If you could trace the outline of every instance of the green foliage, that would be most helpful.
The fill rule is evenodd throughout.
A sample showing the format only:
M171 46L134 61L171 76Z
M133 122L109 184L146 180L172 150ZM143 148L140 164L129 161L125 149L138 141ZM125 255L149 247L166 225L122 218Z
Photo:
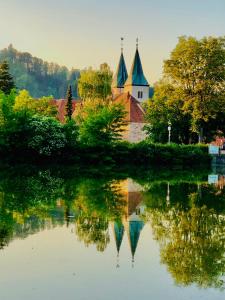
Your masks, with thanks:
M84 100L90 99L92 100L96 99L100 99L104 100L108 98L107 97L111 95L111 94L112 72L110 70L107 64L103 64L100 66L100 70L94 70L90 68L90 69L81 72L81 74L78 83L78 88L80 97Z
M155 85L154 90L154 95L152 99L143 104L146 112L145 118L148 123L145 127L149 137L152 142L159 142L163 143L168 142L168 123L170 122L172 127L171 136L172 142L179 143L187 143L191 141L190 126L190 116L183 113L183 101L177 95L176 90L173 85L166 81L162 80Z
M189 114L191 118L191 130L199 134L199 140L202 141L202 132L205 125L212 119L216 119L219 113L223 112L225 114L225 39L224 37L217 38L213 37L206 37L199 40L192 37L181 37L177 45L171 54L170 59L165 61L164 66L164 74L171 82L176 91L177 98L183 100L183 108L184 113Z
M55 117L57 113L57 111L56 106L52 104L52 97L43 97L39 99L34 99L32 98L27 90L21 90L18 94L15 99L15 103L13 109L17 112L22 110L26 110L28 112L33 115L36 114L44 116L50 116Z
M50 156L61 152L65 146L66 140L65 134L63 130L63 126L59 122L52 118L47 117L33 116L30 121L30 129L33 134L31 138L29 139L28 144L28 148L29 148L41 155Z
M29 91L32 97L39 98L46 95L53 95L54 98L64 98L68 85L71 84L73 88L73 93L74 97L78 97L77 84L78 79L80 75L80 71L76 69L72 69L70 72L66 67L53 63L46 62L39 58L34 57L30 54L26 52L20 52L15 49L10 44L9 47L0 51L0 62L5 60L9 63L10 71L15 79L15 84L19 90L25 89Z
M160 144L152 143L146 140L139 143L130 145L129 158L135 163L143 163L143 164L147 163L163 165L167 164L176 165L190 166L198 164L204 164L208 165L210 161L210 158L208 154L208 147L203 145L189 145L167 144Z
M125 113L124 109L121 105L112 103L111 102L107 105L102 101L96 101L86 100L81 106L77 113L76 117L77 123L79 127L79 138L82 144L89 146L102 145L107 145L112 144L117 141L121 138L121 134L126 123L124 122Z
M15 102L16 92L13 88L10 93L11 94L7 95L2 92L0 92L0 125L1 131L5 125L6 128L8 122L10 121L13 115L13 107Z

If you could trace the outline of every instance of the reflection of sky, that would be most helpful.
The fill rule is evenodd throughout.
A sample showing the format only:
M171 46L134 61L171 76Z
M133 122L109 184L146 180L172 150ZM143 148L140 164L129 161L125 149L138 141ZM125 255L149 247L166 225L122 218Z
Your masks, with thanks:
M98 300L153 299L159 300L164 299L179 300L194 299L217 300L224 299L224 293L210 289L198 289L193 286L186 288L180 288L175 286L171 277L167 271L165 266L160 265L159 250L157 242L152 239L150 225L146 224L142 231L135 257L134 267L132 270L131 255L127 235L124 236L120 251L120 269L116 268L117 259L116 256L116 247L112 231L111 234L111 242L103 253L97 252L95 246L89 246L87 249L82 242L78 242L74 232L72 233L73 226L57 228L49 231L45 230L37 234L30 236L24 240L15 240L10 243L9 246L0 251L0 299L9 300L35 300L46 299L84 300L94 299Z
M121 35L125 37L125 56L129 70L134 53L136 36L140 37L140 50L147 78L152 83L158 79L160 75L163 61L174 47L177 41L177 37L181 35L193 35L199 37L207 35L224 35L225 21L224 15L225 11L225 0L141 0L137 1L123 0L66 0L62 1L56 0L0 0L0 9L1 13L0 24L1 31L0 48L6 47L12 42L17 49L29 52L46 60L80 68L86 67L91 65L95 67L106 60L115 71L119 53L120 43L119 39Z

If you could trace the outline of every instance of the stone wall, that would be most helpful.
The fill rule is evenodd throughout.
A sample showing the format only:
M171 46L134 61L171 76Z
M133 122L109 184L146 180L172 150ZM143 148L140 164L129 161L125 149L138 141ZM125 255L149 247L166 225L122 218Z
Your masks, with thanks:
M146 133L142 130L145 124L146 123L139 123L131 122L127 127L127 131L125 135L125 139L132 143L136 143L141 141L145 139L147 137Z

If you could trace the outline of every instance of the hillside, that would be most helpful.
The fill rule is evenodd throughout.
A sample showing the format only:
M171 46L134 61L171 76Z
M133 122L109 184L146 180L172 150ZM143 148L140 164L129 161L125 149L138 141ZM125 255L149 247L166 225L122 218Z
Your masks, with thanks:
M64 66L61 66L57 64L44 61L40 58L34 57L29 53L25 52L21 52L17 50L10 44L9 47L2 50L0 50L0 62L4 61L4 60L8 61L11 73L14 78L16 85L17 89L27 89L33 97L38 97L51 95L55 98L64 98L67 90L68 84L71 84L73 89L73 97L77 97L77 80L80 74L80 70L76 69L70 70Z

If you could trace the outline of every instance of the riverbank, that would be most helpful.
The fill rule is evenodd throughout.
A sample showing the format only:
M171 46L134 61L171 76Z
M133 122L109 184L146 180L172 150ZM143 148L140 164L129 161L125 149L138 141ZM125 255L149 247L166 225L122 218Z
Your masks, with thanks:
M167 144L154 144L147 141L141 141L143 142L133 144L126 142L120 142L110 145L87 146L79 144L61 149L58 151L51 152L51 155L42 154L38 152L25 147L17 147L12 149L2 146L1 153L2 158L7 161L19 162L40 163L52 162L60 164L79 164L91 166L106 165L125 165L129 164L143 166L155 165L162 166L179 166L184 168L202 166L206 167L210 165L211 159L208 153L208 147L205 145L189 145Z

